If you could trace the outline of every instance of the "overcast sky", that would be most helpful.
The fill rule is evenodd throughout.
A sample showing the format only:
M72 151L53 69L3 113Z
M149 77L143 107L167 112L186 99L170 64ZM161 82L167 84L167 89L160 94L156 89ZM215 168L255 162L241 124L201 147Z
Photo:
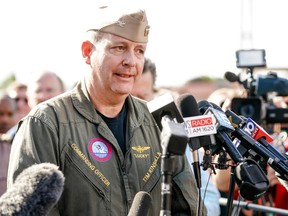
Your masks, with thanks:
M288 15L287 10L288 0L280 0L189 0L168 1L144 0L138 5L145 6L151 28L147 54L156 64L158 74L157 85L179 85L190 79L204 75L215 77L223 77L226 71L240 72L236 67L235 51L239 49L261 48L266 50L267 66L272 67L288 67L287 53L288 48L287 37L288 39L287 25ZM68 86L78 80L83 74L83 69L85 65L80 52L81 40L87 21L87 17L96 6L96 0L67 1L51 0L47 1L33 0L9 0L0 2L0 65L1 81L11 72L15 72L20 80L27 81L34 71L46 69L58 72ZM247 33L241 36L243 29ZM125 5L127 1L119 1Z

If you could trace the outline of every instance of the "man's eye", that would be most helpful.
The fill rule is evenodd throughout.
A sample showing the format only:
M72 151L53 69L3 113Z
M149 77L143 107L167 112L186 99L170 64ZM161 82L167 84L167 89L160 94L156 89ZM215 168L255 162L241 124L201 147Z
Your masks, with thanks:
M137 52L140 54L144 54L145 52L145 50L141 49L140 48Z
M125 47L123 46L118 46L114 49L121 51L125 50Z

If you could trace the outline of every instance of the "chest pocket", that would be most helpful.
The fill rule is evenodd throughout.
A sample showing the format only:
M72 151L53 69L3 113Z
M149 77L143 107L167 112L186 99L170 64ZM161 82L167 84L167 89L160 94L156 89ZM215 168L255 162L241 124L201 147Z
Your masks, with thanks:
M64 150L65 154L65 159L64 176L66 175L68 176L74 173L74 176L70 176L71 178L71 182L74 186L69 185L69 187L82 190L94 188L94 190L98 191L100 197L104 200L110 203L111 199L111 191L109 186L109 182L96 167L88 156L88 155L81 151L75 143L69 143ZM65 179L69 181L68 178Z

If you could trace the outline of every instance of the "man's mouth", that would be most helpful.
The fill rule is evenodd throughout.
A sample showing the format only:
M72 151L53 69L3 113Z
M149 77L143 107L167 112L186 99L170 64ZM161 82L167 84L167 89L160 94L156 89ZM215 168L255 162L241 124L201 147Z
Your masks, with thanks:
M132 77L132 75L126 74L118 74L116 75L124 78L128 78Z

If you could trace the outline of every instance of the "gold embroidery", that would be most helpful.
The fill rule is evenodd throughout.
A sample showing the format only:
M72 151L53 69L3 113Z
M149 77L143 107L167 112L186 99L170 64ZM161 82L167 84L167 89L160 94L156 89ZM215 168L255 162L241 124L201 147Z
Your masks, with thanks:
M72 149L78 154L78 155L93 172L94 170L94 172L103 183L107 186L111 185L110 184L109 180L97 169L95 171L95 166L93 165L92 164L87 158L81 151L75 143L71 144Z
M155 157L153 162L148 170L148 171L143 178L143 181L146 182L148 181L151 175L156 168L157 166L158 160L160 159L161 155L160 151L159 153L158 151L157 154Z
M138 153L142 153L147 150L151 148L148 146L132 146L132 149L138 152Z

